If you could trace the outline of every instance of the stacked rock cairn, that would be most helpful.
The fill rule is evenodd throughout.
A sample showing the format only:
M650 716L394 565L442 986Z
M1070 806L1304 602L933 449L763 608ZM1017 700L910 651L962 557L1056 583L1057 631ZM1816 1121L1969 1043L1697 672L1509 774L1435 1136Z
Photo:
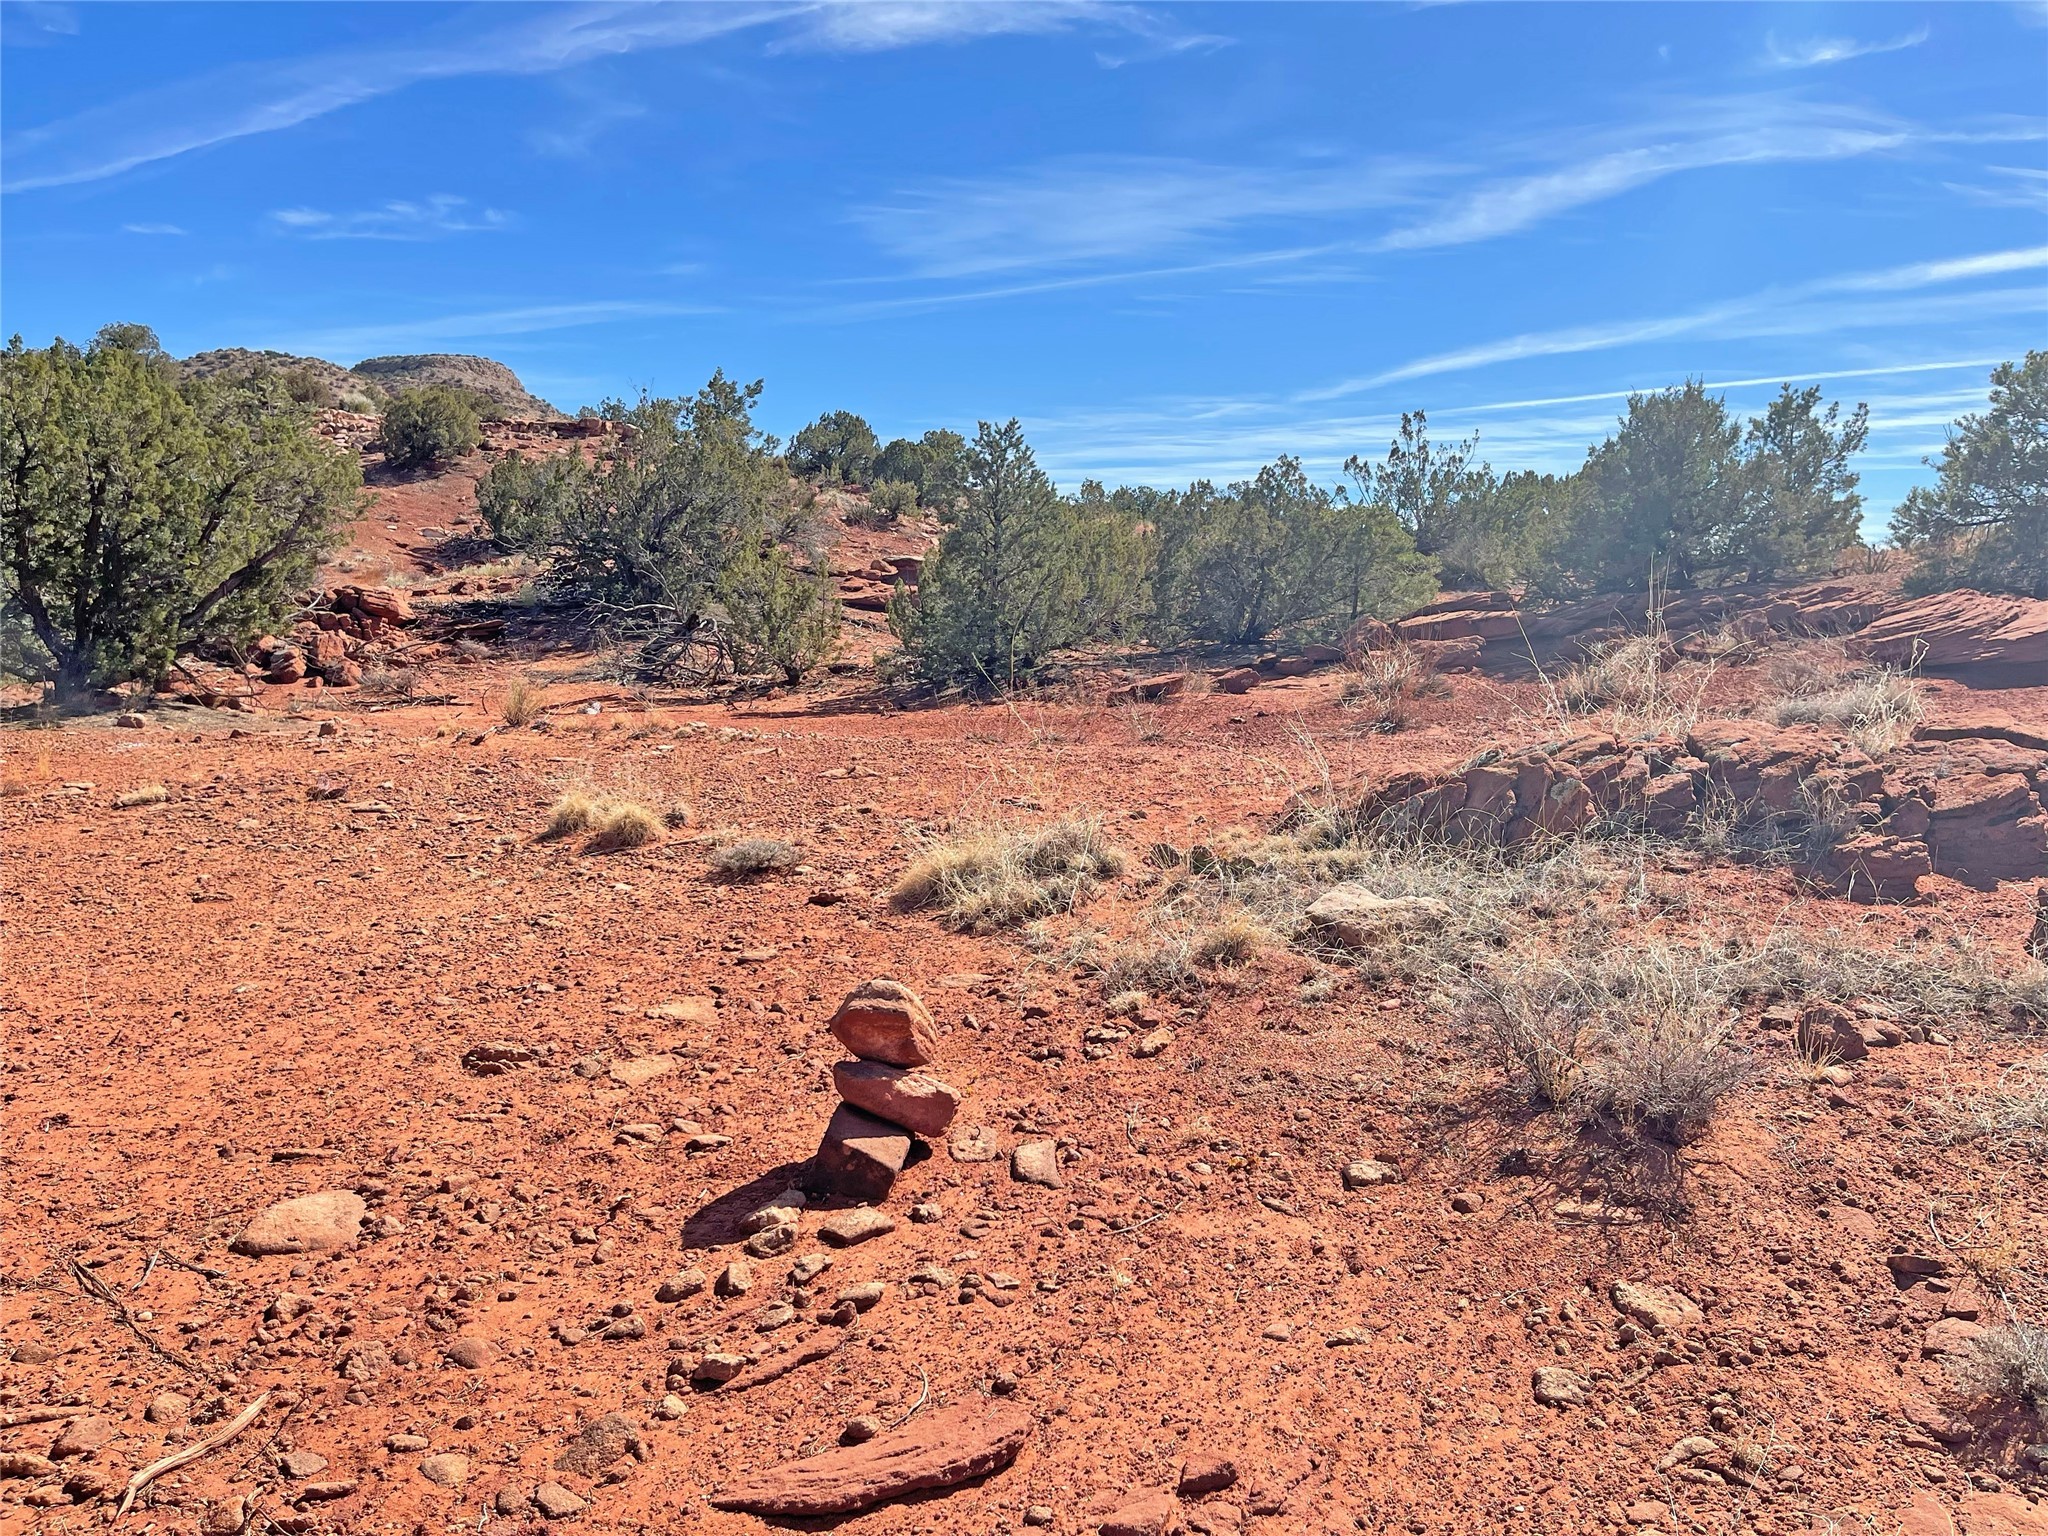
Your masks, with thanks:
M878 978L853 989L829 1022L832 1035L858 1059L836 1063L832 1071L839 1099L812 1164L808 1184L812 1193L874 1205L885 1199L911 1153L913 1138L940 1137L956 1115L961 1097L956 1089L922 1070L936 1059L938 1038L932 1015L909 986Z

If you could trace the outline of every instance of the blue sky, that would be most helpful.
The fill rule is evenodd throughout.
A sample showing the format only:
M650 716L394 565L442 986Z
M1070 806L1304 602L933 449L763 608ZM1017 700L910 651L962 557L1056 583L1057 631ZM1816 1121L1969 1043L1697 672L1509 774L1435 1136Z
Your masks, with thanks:
M391 351L474 351L502 358L556 404L694 388L715 368L768 381L761 420L783 435L827 407L858 409L886 435L1018 415L1056 478L1163 483L1238 476L1287 451L1330 481L1349 452L1381 453L1402 408L1425 408L1439 436L1475 431L1496 467L1572 468L1611 425L1626 392L1700 375L1752 410L1789 376L1873 410L1864 485L1878 525L1957 414L1981 404L1989 365L2048 344L2048 10L2039 5L946 5L893 3L598 6L7 4L0 11L0 321L36 345L120 318L152 323L174 353L245 344L354 360Z

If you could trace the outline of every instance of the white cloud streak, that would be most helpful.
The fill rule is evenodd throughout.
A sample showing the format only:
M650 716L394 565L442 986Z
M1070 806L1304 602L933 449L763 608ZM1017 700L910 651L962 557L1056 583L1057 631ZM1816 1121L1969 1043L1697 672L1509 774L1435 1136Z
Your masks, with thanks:
M478 75L540 76L606 57L699 44L724 35L779 26L777 46L824 51L869 51L1022 32L1048 32L1086 25L1145 31L1163 25L1140 8L1081 0L956 5L828 3L752 0L739 3L637 4L615 0L602 5L534 8L514 23L480 31L468 17L428 30L403 46L238 65L98 105L66 118L9 135L4 146L4 192L17 192L103 180L137 167L245 137L279 131L424 82Z
M624 321L716 313L714 307L643 301L594 301L467 312L323 330L287 337L274 343L279 350L323 356L356 357L414 350L438 344L541 333Z
M1832 65L1863 57L1900 51L1916 47L1927 41L1930 30L1924 25L1894 39L1870 42L1847 38L1817 37L1782 41L1767 33L1763 63L1776 69L1804 69Z
M512 226L511 216L492 208L471 210L465 198L441 193L419 201L397 200L377 208L339 214L306 207L279 209L270 214L271 223L281 233L313 240L356 239L408 242L425 241L463 233L504 231Z
M1782 100L1749 98L1705 104L1672 122L1630 130L1631 140L1651 139L1596 153L1555 168L1494 181L1452 198L1436 213L1377 242L1381 250L1414 250L1468 244L1518 232L1563 213L1608 200L1683 172L1769 163L1834 161L1897 150L1913 143L1917 132L1909 125L1846 109Z
M1361 165L1284 168L1229 167L1176 159L1125 156L1078 158L1045 165L999 181L957 179L928 183L851 216L872 241L925 277L958 277L1129 258L1183 246L1246 224L1318 218L1386 207L1415 196L1430 167L1420 162L1385 160Z
M910 186L848 215L898 267L898 278L944 281L1026 273L1098 269L1092 281L1118 281L1189 269L1207 253L1242 263L1280 264L1444 248L1498 239L1681 174L1765 164L1816 163L1926 151L1941 146L2033 139L2045 132L2040 120L2001 119L1961 129L1935 129L1860 109L1770 92L1676 104L1643 121L1593 130L1555 131L1438 154L1233 165L1152 156L1072 157L993 177L943 179ZM1295 238L1275 250L1222 256L1217 247L1282 227ZM968 297L1006 297L1031 288L993 284ZM1142 264L1137 271L1101 271L1121 264Z
M2040 313L2048 298L2043 289L1997 289L1904 303L1883 299L1855 304L1828 302L1846 295L1886 295L1907 293L1951 283L2048 267L2048 245L1835 276L1726 301L1680 314L1525 333L1422 358L1300 395L1299 400L1333 399L1397 383L1534 358L1601 351L1684 336L1721 339L1805 334L1899 323L1930 324L1988 314Z

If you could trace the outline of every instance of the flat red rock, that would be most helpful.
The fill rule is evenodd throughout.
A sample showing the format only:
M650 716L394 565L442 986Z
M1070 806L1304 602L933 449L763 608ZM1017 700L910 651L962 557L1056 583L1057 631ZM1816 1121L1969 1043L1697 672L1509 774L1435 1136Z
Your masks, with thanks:
M1030 1415L1018 1407L978 1402L942 1409L914 1420L907 1426L856 1446L842 1447L768 1471L712 1497L713 1507L770 1516L806 1516L854 1513L911 1493L952 1487L1009 1466L1033 1429Z
M367 1208L364 1200L351 1191L329 1190L280 1202L259 1213L230 1245L234 1252L251 1256L333 1251L355 1245Z

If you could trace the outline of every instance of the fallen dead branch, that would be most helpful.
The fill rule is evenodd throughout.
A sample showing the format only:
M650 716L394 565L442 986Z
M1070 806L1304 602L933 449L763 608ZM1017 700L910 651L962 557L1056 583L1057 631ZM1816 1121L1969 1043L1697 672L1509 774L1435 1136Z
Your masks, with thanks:
M270 1399L271 1393L267 1389L237 1415L220 1428L164 1457L137 1472L125 1488L118 1505L117 1515L126 1513L137 1495L156 1479L203 1456L234 1439L254 1421Z
M230 1379L216 1376L163 1346L136 1321L126 1304L96 1274L68 1255L66 1261L72 1273L84 1290L107 1305L114 1311L117 1321L129 1330L158 1358L173 1367L217 1387L228 1385Z
M918 1367L921 1380L921 1390L917 1401L898 1419L892 1424L891 1428L897 1428L908 1422L923 1406L929 1397L929 1379L924 1367L919 1362Z

